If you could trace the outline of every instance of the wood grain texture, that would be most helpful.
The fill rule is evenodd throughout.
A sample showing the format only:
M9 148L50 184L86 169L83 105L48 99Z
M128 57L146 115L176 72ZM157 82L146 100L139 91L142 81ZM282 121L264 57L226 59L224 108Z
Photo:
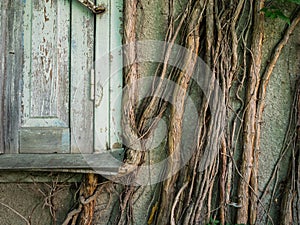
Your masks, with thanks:
M12 157L3 167L13 168L7 164L12 163L16 158L16 163L22 159L29 160L28 157L33 153L37 153L35 159L40 164L33 168L47 169L47 155L51 153L79 153L90 154L94 152L94 147L103 150L120 147L120 111L122 84L122 70L117 71L112 80L108 78L113 69L111 62L118 67L122 62L122 56L121 52L112 60L108 52L122 44L120 32L121 27L122 1L98 1L97 4L103 4L110 10L101 15L95 15L77 1L57 0L41 0L11 1L5 0L0 3L1 11L0 20L0 124L0 153L7 153L7 156L1 155L0 161ZM90 72L94 66L94 59L98 60L105 54L104 60L96 62L96 79L98 85L96 89L96 101L91 100L90 83ZM94 136L94 129L103 134ZM101 85L106 83L105 90L101 90ZM118 98L117 103L111 99L113 96ZM94 120L94 109L97 114L97 120ZM80 156L76 154L72 159L77 160ZM93 141L96 136L101 140ZM20 156L10 153L21 153ZM95 20L97 24L95 34ZM109 134L115 135L112 139ZM57 162L56 169L60 167ZM80 169L75 166L75 170ZM102 96L105 100L101 101Z
M10 1L6 0L0 2L1 8L1 18L0 39L1 37L0 46L0 108L1 120L0 124L1 128L0 135L0 152L10 153L17 152L18 148L18 136L19 118L21 79L23 60L22 35L23 30L22 26L23 20L22 14L23 10L23 5L16 1Z
M106 7L106 11L102 14L96 16L96 22L95 63L95 74L96 78L95 83L95 138L95 151L99 152L107 150L121 147L121 110L122 90L123 86L122 81L122 40L121 36L123 7L123 1L119 0L113 1L108 0L102 1L97 0L96 4L104 4Z
M94 172L105 174L117 174L118 170L122 163L121 161L114 159L111 154L107 153L103 153L99 154L12 154L5 154L0 157L0 171L7 171L28 170L32 171L37 170L65 171L72 170L83 170L87 169L91 170L95 170Z
M30 71L25 71L30 75L29 85L28 89L30 93L29 99L30 103L28 106L30 107L29 112L31 117L56 117L60 120L68 124L69 83L69 26L70 6L62 1L34 0L31 8L32 14L31 24L32 22L31 32L24 33L30 35L31 43L30 60L26 60L27 63L31 62Z
M70 143L69 132L69 128L46 128L24 128L20 130L20 153L69 153Z
M123 0L117 0L115 1L111 1L111 15L110 30L109 34L111 40L110 43L110 51L113 53L110 62L110 90L109 94L110 106L110 122L109 120L110 128L110 149L114 149L122 147L122 136L121 119L121 115L123 83L123 75L122 77L123 69L123 52L121 47L122 45L122 33L123 11Z
M89 88L90 84L90 72L93 66L94 48L94 14L86 8L82 7L78 1L72 1L72 12L71 25L72 29L71 34L71 90L71 126L71 153L93 153L93 101L90 100L90 92Z
M5 141L4 120L4 92L5 86L4 88L5 80L5 71L6 59L5 55L6 49L6 42L7 26L6 21L7 23L7 1L6 0L0 2L0 8L1 12L0 17L0 127L3 129L0 129L0 153L4 153Z
M51 1L45 0L41 1L37 0L27 0L25 4L24 27L24 57L22 97L21 120L21 128L27 128L20 131L20 153L42 153L41 150L45 153L54 152L67 152L70 147L64 145L70 141L62 141L60 135L52 135L57 132L56 128L64 128L64 140L70 140L69 121L69 74L70 18L70 5L68 1L55 0ZM45 128L46 132L36 132L36 128ZM35 132L38 138L34 139ZM43 139L39 134L43 133ZM53 145L49 144L52 139ZM28 143L24 143L25 139ZM57 148L61 145L61 149Z
M24 109L22 126L26 126L28 119L34 120L36 118L55 118L67 127L69 122L69 41L70 5L63 1L48 1L28 0L26 3L26 14L24 26L24 44L25 50L24 59L25 63L24 68L24 96L22 100L24 104ZM57 124L49 124L46 126L57 126ZM53 119L52 123L56 123Z
M95 143L95 151L100 152L109 149L110 143L109 111L109 87L110 61L109 57L110 49L110 38L109 34L110 26L110 12L111 8L108 0L102 1L102 3L107 6L106 8L106 12L96 17L95 54L95 78L96 76L95 85L95 121L94 119L95 129L94 137ZM98 4L101 2L99 0L95 2Z

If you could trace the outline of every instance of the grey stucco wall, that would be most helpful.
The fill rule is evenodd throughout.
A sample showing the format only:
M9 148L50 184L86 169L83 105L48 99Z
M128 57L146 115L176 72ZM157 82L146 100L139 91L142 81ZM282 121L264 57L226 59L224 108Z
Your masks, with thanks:
M74 205L74 200L73 196L78 188L75 182L80 181L81 176L69 174L36 173L24 172L9 172L4 173L2 172L0 176L0 224L5 225L32 225L57 225L61 224L70 208Z
M291 137L288 132L292 132L295 127L295 121L290 121L290 117L295 90L295 82L300 76L300 40L299 36L300 30L300 26L298 26L291 37L287 45L283 50L281 55L275 67L267 89L266 104L263 117L261 133L261 142L259 158L259 189L262 193L272 175L275 166L283 151L286 152L279 165L278 176L278 180L275 175L274 181L277 180L278 186L272 202L271 213L274 217L274 222L280 214L281 205L280 199L285 187L286 175L291 162ZM285 25L285 21L266 19L264 42L264 58L266 59L271 53L270 49L275 45L282 34L281 32ZM271 182L269 191L266 192L266 197L261 200L265 203L270 199L273 193L272 190L275 182ZM261 214L259 219L266 216L261 207Z

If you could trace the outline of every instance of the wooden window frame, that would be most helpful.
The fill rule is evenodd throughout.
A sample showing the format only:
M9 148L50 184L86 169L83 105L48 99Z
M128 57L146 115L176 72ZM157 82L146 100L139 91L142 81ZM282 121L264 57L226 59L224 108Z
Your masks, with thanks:
M0 171L43 171L66 172L96 172L109 175L117 173L120 166L123 152L121 140L121 127L119 121L121 120L121 106L122 80L122 69L116 74L110 76L102 91L103 96L107 96L101 104L101 109L94 108L94 151L91 155L80 152L74 152L70 154L21 154L8 151L4 153L6 138L9 138L8 132L4 131L0 132L1 139L0 140ZM105 12L95 16L96 28L95 33L95 68L91 70L95 78L94 82L95 86L94 92L97 92L97 84L101 81L98 76L102 69L106 66L105 70L111 72L111 63L110 52L121 46L121 33L120 29L121 25L122 9L122 0L105 0L101 1L97 0L95 4L105 6ZM8 116L10 112L1 109L2 119L1 124L3 127L8 126L10 131L15 132L19 125L4 118ZM122 68L122 54L120 53L120 57L116 59ZM120 110L111 107L113 105L120 108ZM4 68L0 67L0 72L4 72ZM17 69L13 72L20 72L21 68ZM8 99L2 99L2 105ZM117 102L111 102L113 99L118 99ZM5 17L10 15L1 15ZM97 93L93 94L97 97Z

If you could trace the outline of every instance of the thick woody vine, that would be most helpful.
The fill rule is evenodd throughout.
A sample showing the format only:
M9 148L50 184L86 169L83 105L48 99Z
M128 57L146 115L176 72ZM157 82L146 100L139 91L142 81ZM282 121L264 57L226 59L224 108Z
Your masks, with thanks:
M264 13L265 1L243 0L225 1L207 0L201 1L189 0L179 16L175 15L174 0L169 0L168 28L164 40L170 44L164 49L165 63L158 65L156 76L171 79L181 86L181 92L174 90L173 97L179 104L176 109L157 98L148 98L146 103L139 105L136 98L138 87L134 86L130 89L128 105L124 109L123 115L126 121L130 121L130 125L141 137L145 137L155 125L156 119L148 118L161 118L168 109L169 125L166 151L166 155L174 154L182 139L182 121L186 96L189 94L189 86L192 82L190 74L166 68L170 51L175 43L182 45L205 60L222 89L227 112L225 121L227 125L221 135L214 141L219 143L219 153L205 170L201 171L201 160L208 136L217 131L212 130L210 112L207 101L199 94L202 99L198 106L200 121L198 125L195 153L187 165L176 174L157 186L156 197L148 216L148 224L199 224L217 218L221 223L254 224L258 221L258 210L262 210L271 224L275 224L270 215L268 206L263 204L266 190L261 194L258 190L258 160L262 122L268 84L277 61L283 49L300 20L300 9L298 5L293 5L295 9L289 18L290 24L283 30L281 39L275 46L267 61L263 61ZM299 162L299 117L300 107L298 83L291 119L298 124L297 132L292 131L296 129L292 124L287 136L291 137L293 163L289 171L290 179L286 188L286 194L282 200L283 210L281 217L282 224L300 223L295 215L300 214L299 203L300 187L296 181L300 177ZM66 224L72 221L82 221L78 224L92 224L94 205L94 199L86 200L105 189L109 183L98 184L96 178L89 176L83 186L79 208L68 216ZM124 1L124 44L137 42L137 8L139 4L138 0ZM119 214L116 218L118 224L127 224L134 221L132 197L139 188L132 185L124 186L119 202ZM123 166L120 171L132 182L139 171L139 166L147 162L145 152L127 148ZM125 68L125 85L135 85L134 81L141 77L138 62ZM190 55L184 55L181 60L189 65L188 71L195 70L196 60ZM274 193L278 184L272 186L280 163L279 158L266 189L273 187ZM129 48L124 57L130 61L137 57L138 48ZM237 151L242 151L237 163L236 159ZM166 169L171 170L174 165L170 162ZM175 156L178 160L173 161L180 161L180 155ZM90 184L91 180L97 183ZM287 149L282 152L283 156Z
M178 38L179 30L184 30L184 35L180 44L203 57L208 65L219 80L227 102L229 117L231 101L229 97L231 88L237 84L236 99L240 100L240 108L233 123L229 125L223 135L220 147L220 157L216 158L214 163L202 173L198 172L197 168L206 137L209 132L209 120L207 103L203 102L199 111L204 115L203 123L199 125L199 140L197 148L197 152L186 169L180 172L182 176L174 176L163 183L161 189L161 195L156 217L157 223L166 224L170 221L175 224L180 223L194 224L204 219L208 220L211 216L212 204L212 191L215 189L219 190L219 196L220 207L218 216L224 225L226 220L232 221L229 206L232 198L233 188L233 174L238 174L237 182L236 223L253 224L257 221L257 208L260 203L257 178L258 164L258 154L260 135L260 125L262 118L267 87L274 67L284 46L300 20L299 7L295 11L290 20L290 24L283 33L283 37L274 48L273 52L266 66L262 68L262 46L264 31L264 15L261 11L264 7L264 1L235 1L230 8L226 8L226 2L219 4L212 0L206 1L189 1L186 8L182 13L180 22L175 23L172 15L174 2L169 3L170 12L168 33L165 40L172 44ZM171 106L169 135L167 152L171 155L181 139L182 129L180 121L183 113L183 109L172 110ZM151 118L161 114L157 108L162 105L161 110L165 110L164 104L159 104L159 99L152 99L146 108L142 109L143 113L138 122L131 117L132 125L139 124L135 127L142 134L151 125L145 125L145 118ZM160 77L172 76L181 87L186 90L191 77L186 77L182 72L166 75L166 68L162 65ZM125 22L125 32L133 36L123 38L126 44L136 39L135 32L136 27L131 26L136 18L131 16ZM243 150L241 164L238 168L233 159L235 145L241 136ZM125 161L130 165L137 166L144 161L142 153L128 150L129 160ZM127 80L138 78L138 64L126 72ZM125 15L136 15L129 10L137 8L137 3L132 2L126 5ZM174 97L184 104L184 96L178 96L175 91ZM135 189L131 187L127 195L132 195ZM219 189L215 178L220 175ZM186 56L183 60L194 60ZM132 110L128 115L132 115L136 112ZM166 54L166 61L168 56L168 48ZM152 114L155 108L157 114ZM188 21L187 25L182 21ZM186 177L180 180L179 177ZM127 210L123 205L122 209ZM168 165L170 170L172 165ZM136 68L135 72L131 69ZM174 212L176 208L176 216Z

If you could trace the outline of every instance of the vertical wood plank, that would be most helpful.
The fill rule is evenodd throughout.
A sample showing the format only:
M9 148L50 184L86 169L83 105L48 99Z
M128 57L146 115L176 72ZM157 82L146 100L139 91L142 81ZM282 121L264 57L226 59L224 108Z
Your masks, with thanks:
M70 126L69 120L70 120L69 108L70 98L70 36L70 31L71 27L70 23L71 11L71 6L69 0L58 0L57 5L58 10L56 15L57 25L57 38L56 43L55 58L57 61L56 68L57 74L57 78L54 86L57 85L57 90L54 95L50 100L54 102L57 98L57 109L52 107L50 110L53 114L56 112L58 117L63 121Z
M110 16L111 14L109 0L97 0L96 3L105 5L106 9L105 13L96 16L95 54L95 75L96 77L95 86L95 135L94 139L95 141L95 152L100 152L106 149L110 149L110 130L109 118L110 105L109 96L110 80L109 78L110 72Z
M111 9L110 0L98 0L96 4L104 4L106 8L105 14L97 15L96 22L96 66L95 64L96 72L96 79L95 102L95 151L100 152L104 150L110 149L111 144L110 139L110 101L109 97L110 93L110 43L110 29Z
M122 135L121 122L121 112L123 80L122 73L123 69L122 52L122 26L123 4L123 0L111 0L111 10L110 45L110 50L113 54L110 64L111 65L110 72L110 100L110 149L117 149L122 147L122 143L121 139Z
M122 54L121 49L122 41L121 28L122 12L123 6L121 0L112 1L110 0L99 0L96 4L104 4L106 7L106 13L97 16L96 23L96 80L95 103L95 151L99 152L110 149L117 149L121 147L121 111L122 77Z
M7 14L8 2L9 1L5 0L0 2L0 7L1 11L0 18L0 153L4 153L5 141L5 124L4 120L5 116L4 105L4 92L5 86L4 88L5 82L5 71L6 59L5 57L6 53L6 49L7 29Z
M22 98L21 105L22 103L21 114L21 124L25 124L26 120L28 120L29 116L30 95L30 91L31 61L31 53L32 43L31 45L32 39L32 34L31 36L32 30L32 0L26 0L24 11L24 39L23 43L24 55L24 59L23 72L22 81L23 87Z
M6 0L1 2L1 24L0 33L1 41L0 45L1 51L0 82L0 103L1 107L0 111L1 115L1 135L0 142L1 152L10 153L16 153L18 150L18 129L19 125L20 91L21 78L23 61L22 40L22 33L23 29L22 25L23 17L23 4L17 1L8 1Z
M84 7L77 1L72 1L71 24L71 110L71 153L93 153L93 101L90 100L90 72L93 66L94 48L94 16L88 9Z
M19 146L18 133L18 129L20 125L21 93L21 86L23 62L23 23L24 5L22 2L15 0L11 6L9 13L14 16L9 25L8 31L10 31L11 35L9 39L9 44L7 64L9 67L9 71L7 76L10 77L7 81L7 94L8 98L7 111L6 117L10 119L7 120L8 133L6 139L8 145L6 148L8 153L14 153L18 152ZM8 20L10 21L11 16L8 16Z

